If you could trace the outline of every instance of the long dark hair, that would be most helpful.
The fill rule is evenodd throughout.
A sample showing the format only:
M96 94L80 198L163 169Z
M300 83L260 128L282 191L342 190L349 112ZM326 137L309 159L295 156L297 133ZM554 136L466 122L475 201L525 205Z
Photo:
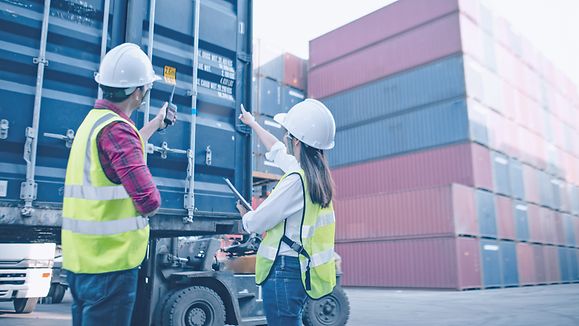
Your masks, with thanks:
M324 151L309 146L302 142L301 144L300 164L305 173L310 197L313 203L318 204L323 208L328 207L333 198L334 188L334 183L330 171L328 162L326 157Z

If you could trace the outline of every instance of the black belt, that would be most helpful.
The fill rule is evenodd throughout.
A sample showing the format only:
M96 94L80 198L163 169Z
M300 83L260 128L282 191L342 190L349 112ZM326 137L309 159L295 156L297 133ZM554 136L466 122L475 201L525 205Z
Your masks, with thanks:
M287 237L288 236L284 235L283 236L281 240L291 248L291 249L304 256L308 261L306 269L305 283L306 291L310 291L311 289L311 285L310 268L311 258L303 246Z

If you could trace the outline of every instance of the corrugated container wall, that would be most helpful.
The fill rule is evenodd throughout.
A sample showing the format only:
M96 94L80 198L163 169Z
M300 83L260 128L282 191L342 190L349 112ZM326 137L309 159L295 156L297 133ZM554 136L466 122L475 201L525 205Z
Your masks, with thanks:
M202 225L201 218L212 218L216 221L238 217L234 197L221 180L227 176L249 199L251 180L250 131L236 121L240 104L250 106L251 90L251 40L250 1L205 1L201 3L198 80L193 80L194 1L156 2L153 44L149 44L149 1L114 1L110 8L108 33L103 35L102 25L104 1L76 2L53 0L45 17L42 1L4 1L0 6L1 42L0 59L3 63L0 73L0 95L3 100L0 110L0 119L5 119L10 127L0 141L0 180L7 185L7 194L1 199L2 217L17 215L10 223L20 223L21 185L24 181L22 196L31 199L35 211L27 224L60 225L58 218L62 200L66 164L73 135L97 98L97 84L93 81L102 53L123 42L134 42L146 51L152 46L152 61L157 74L162 76L165 65L176 68L176 85L174 101L178 108L176 125L150 138L148 148L148 164L163 199L159 216L150 220L153 230L194 231ZM194 207L189 207L200 223L183 224L183 217L188 215L183 201L187 193L188 167L194 167ZM171 92L172 86L157 82L151 93L149 120L153 118ZM48 20L46 57L39 57L42 20ZM143 125L145 112L143 108L131 116L139 128ZM193 160L190 165L185 151L191 149L191 138L194 144ZM198 85L197 103L192 103L191 94L194 84ZM191 137L192 121L196 121L196 133ZM27 174L27 164L23 158L24 153L31 161ZM38 76L43 82L37 84L37 71L44 74ZM38 126L33 117L39 115Z

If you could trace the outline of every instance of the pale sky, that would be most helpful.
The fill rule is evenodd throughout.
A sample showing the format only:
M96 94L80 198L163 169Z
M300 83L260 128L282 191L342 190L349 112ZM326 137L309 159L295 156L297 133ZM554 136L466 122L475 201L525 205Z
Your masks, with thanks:
M312 39L393 2L392 0L254 0L254 40L260 39L265 60L270 53L288 51L304 58L308 58L308 41ZM533 45L579 85L579 0L480 0L498 15L507 19L516 30L530 40Z

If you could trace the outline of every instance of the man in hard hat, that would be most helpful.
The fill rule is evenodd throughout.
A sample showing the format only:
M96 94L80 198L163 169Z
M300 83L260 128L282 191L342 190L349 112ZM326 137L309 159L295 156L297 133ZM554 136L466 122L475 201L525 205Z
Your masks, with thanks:
M139 131L129 117L139 107L158 78L147 55L136 44L126 43L114 48L104 56L95 79L103 93L103 99L97 101L80 126L75 136L68 163L65 182L62 231L63 266L68 272L68 280L73 298L72 312L74 325L129 325L136 297L138 268L145 256L149 237L148 217L156 213L161 203L160 195L144 159L146 142L156 130L166 128L164 121L167 102L155 117Z

